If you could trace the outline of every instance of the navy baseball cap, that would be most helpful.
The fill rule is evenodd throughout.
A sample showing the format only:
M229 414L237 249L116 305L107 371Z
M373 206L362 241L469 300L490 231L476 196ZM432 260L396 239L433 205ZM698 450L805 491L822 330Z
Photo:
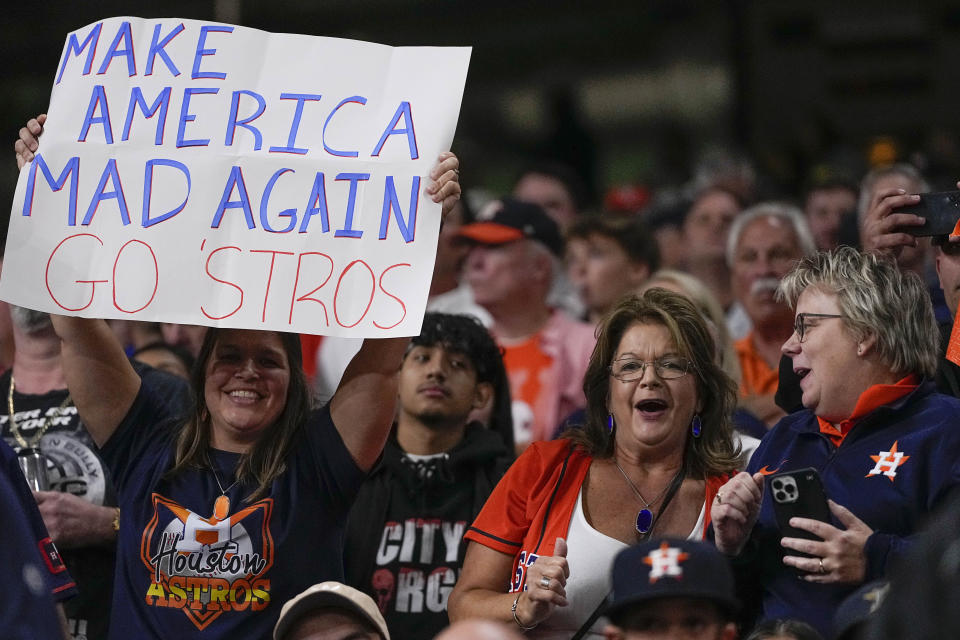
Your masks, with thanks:
M538 205L509 198L504 198L499 201L500 206L490 218L462 226L457 235L461 240L478 244L497 245L518 241L525 238L541 242L555 255L562 256L564 247L563 239L558 225Z
M868 582L843 600L837 609L834 618L834 639L841 640L848 637L858 637L853 633L867 624L869 619L880 606L889 589L889 582L882 580Z
M605 612L606 616L615 616L634 605L661 598L697 598L712 601L732 617L740 607L735 595L734 578L727 558L713 546L695 541L664 538L645 542L622 551L616 556L613 566L613 589Z

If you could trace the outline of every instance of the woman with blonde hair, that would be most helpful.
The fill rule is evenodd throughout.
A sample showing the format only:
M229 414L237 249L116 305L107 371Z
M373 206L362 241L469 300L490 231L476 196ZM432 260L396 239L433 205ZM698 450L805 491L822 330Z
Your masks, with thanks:
M960 483L960 401L936 392L932 379L937 367L939 336L929 296L919 276L901 271L892 260L845 247L806 257L781 281L779 293L796 311L794 333L782 347L800 381L804 409L786 416L767 434L745 472L737 475L717 492L712 508L716 545L744 567L745 585L757 588L763 618L795 618L809 623L826 636L834 609L861 584L879 578L905 554L921 524ZM831 522L793 517L789 524L809 537L783 537L774 514L774 501L789 501L786 491L764 498L766 474L809 469L818 471L832 512Z

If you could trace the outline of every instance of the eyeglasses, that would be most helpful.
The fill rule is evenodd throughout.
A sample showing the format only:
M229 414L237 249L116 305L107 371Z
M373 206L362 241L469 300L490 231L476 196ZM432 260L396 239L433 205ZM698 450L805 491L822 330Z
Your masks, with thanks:
M842 318L842 315L834 314L806 313L800 313L796 315L794 326L794 330L798 338L798 342L802 343L805 338L805 334L810 325L806 322L810 318Z
M669 356L648 362L627 357L615 360L609 369L613 377L623 382L634 381L643 378L647 365L653 365L655 374L660 378L665 380L681 378L687 374L691 367L691 363L687 358Z

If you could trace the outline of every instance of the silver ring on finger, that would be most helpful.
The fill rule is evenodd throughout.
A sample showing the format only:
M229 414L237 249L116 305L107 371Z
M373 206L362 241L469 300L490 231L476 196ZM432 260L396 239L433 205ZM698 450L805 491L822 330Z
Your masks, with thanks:
M822 557L819 560L819 573L822 574L826 574L827 572L824 566Z
M539 585L541 588L548 589L550 588L550 578L544 575L543 577L542 575L539 581Z

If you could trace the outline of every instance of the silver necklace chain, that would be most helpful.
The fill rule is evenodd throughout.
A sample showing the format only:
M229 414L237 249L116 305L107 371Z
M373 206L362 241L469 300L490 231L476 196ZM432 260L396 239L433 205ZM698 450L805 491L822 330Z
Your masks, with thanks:
M219 478L219 475L215 466L212 462L211 458L207 454L207 461L210 468L213 473L216 482L221 492L221 495L224 495L239 482L239 479L235 479L225 490Z
M669 483L654 500L648 503L643 497L634 483L624 471L614 457L613 462L630 487L633 492L646 509L651 509L652 505L657 503L667 492L673 483Z

